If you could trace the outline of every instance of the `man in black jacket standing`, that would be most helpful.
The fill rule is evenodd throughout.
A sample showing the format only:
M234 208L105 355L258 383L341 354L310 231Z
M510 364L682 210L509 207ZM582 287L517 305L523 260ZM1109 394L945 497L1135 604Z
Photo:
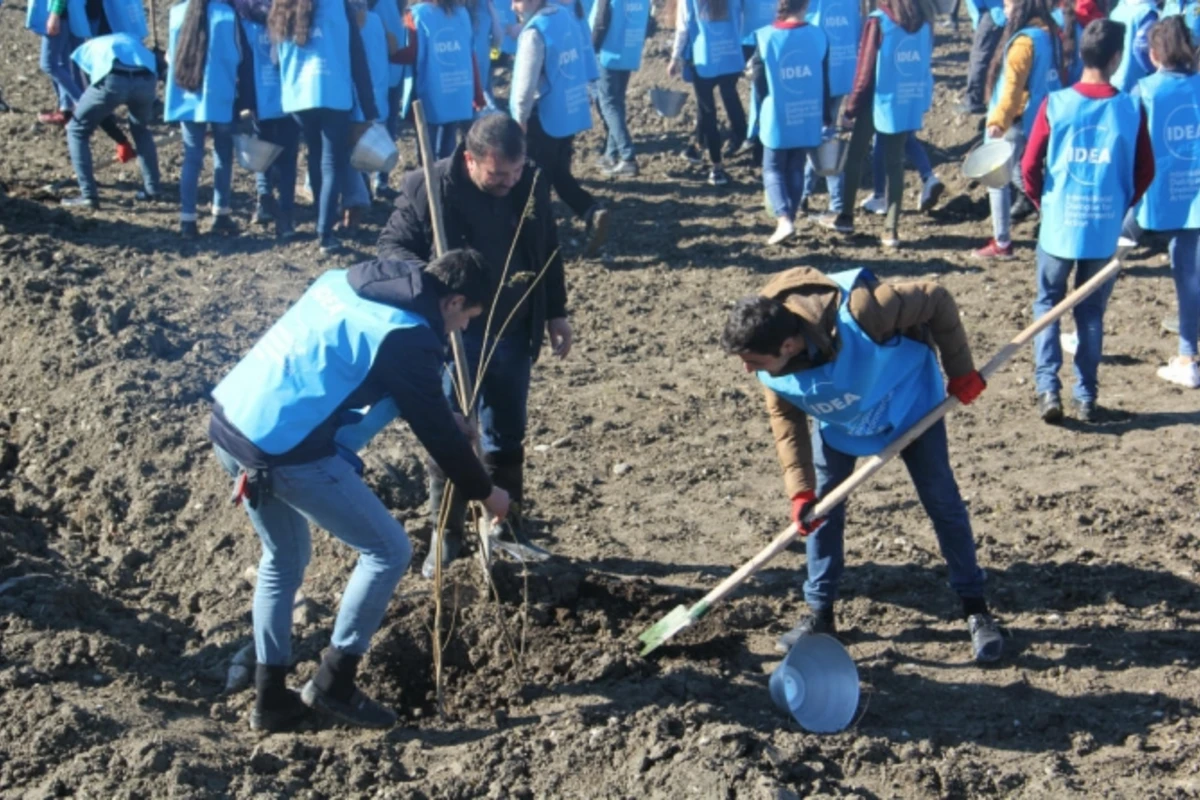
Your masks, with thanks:
M476 121L452 157L436 162L432 171L439 184L448 249L470 247L480 252L497 289L481 316L472 321L463 338L471 376L478 381L478 407L485 463L495 484L507 490L514 504L508 516L519 537L528 392L532 366L547 335L554 355L565 358L572 346L572 330L567 318L565 277L550 198L550 184L526 157L524 134L517 123L505 114L489 114ZM405 175L390 220L381 234L378 246L380 258L427 262L435 255L433 231L424 174L418 169ZM461 551L466 499L461 491L451 492L444 530L443 557L448 562ZM436 532L448 480L436 464L430 463L430 499L433 527ZM435 567L434 546L422 572L430 578ZM478 373L482 353L486 368L481 378ZM452 395L449 378L444 389Z

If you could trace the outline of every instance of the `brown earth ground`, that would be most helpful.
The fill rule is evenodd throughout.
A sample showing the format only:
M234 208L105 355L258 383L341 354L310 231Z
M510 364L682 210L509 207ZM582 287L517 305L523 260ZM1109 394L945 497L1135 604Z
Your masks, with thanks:
M230 658L247 643L256 543L204 436L208 390L322 268L312 239L281 248L248 223L252 183L237 171L239 237L180 243L174 206L134 207L135 168L101 167L103 211L77 215L57 209L57 196L73 192L63 136L32 121L51 99L19 1L0 7L1 85L14 112L0 117L6 145L0 158L0 458L0 797L976 797L1197 797L1200 793L1198 526L1198 395L1159 382L1153 371L1175 348L1158 324L1175 303L1164 257L1144 249L1119 279L1108 314L1102 402L1121 414L1099 427L1046 427L1034 417L1029 352L996 376L982 400L950 421L952 460L970 507L993 602L1008 632L1006 659L989 670L973 665L931 530L902 468L894 464L852 499L841 623L862 677L863 698L854 727L836 736L807 735L772 705L766 688L777 638L801 613L802 556L787 552L711 617L648 659L639 658L636 635L673 606L693 600L760 548L786 521L787 506L756 385L716 344L727 304L785 266L868 266L885 278L933 278L956 294L980 361L1031 320L1034 223L1018 225L1018 261L982 266L967 256L989 233L983 189L965 184L956 166L976 132L949 109L965 68L967 35L939 33L937 98L925 134L949 195L932 215L904 214L900 252L881 251L876 220L862 218L859 235L845 240L807 224L791 247L768 249L757 171L745 156L732 164L733 185L717 191L677 158L692 117L663 122L650 112L645 89L662 78L668 38L656 36L629 99L643 170L640 179L607 182L589 170L599 136L583 136L579 171L614 210L613 238L598 260L578 260L579 222L563 222L577 344L569 360L539 363L531 401L529 489L543 544L559 556L527 576L508 564L496 568L502 615L523 653L516 672L472 562L451 570L457 621L448 650L445 716L432 703L429 585L414 573L405 579L363 671L366 689L400 710L403 723L386 734L333 729L258 738L246 726L252 691L224 692ZM319 532L295 627L298 683L314 672L353 554ZM419 451L407 431L392 430L370 449L367 477L413 533L419 563L429 538ZM177 133L161 125L163 171L172 189L181 163ZM377 204L356 249L365 258L388 209Z

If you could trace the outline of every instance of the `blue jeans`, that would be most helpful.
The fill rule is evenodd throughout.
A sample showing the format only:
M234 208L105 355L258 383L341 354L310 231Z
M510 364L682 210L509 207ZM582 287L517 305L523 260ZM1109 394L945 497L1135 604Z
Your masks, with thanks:
M1015 124L1008 128L1002 138L1011 142L1014 147L1012 162L1012 175L1010 183L998 189L991 188L987 189L993 229L993 237L998 244L1011 244L1011 207L1013 203L1012 186L1023 191L1023 181L1020 170L1020 165L1026 141L1020 126ZM985 141L991 140L985 133Z
M461 124L456 122L439 125L430 125L430 130L435 161L451 156L457 145L457 135Z
M613 160L630 161L634 160L634 151L632 139L627 126L626 96L631 72L624 70L611 70L600 66L596 89L596 99L601 118L607 131L604 154Z
M256 509L244 507L263 545L253 603L253 622L257 662L269 666L290 666L293 604L311 556L310 522L318 525L359 552L357 563L342 596L330 644L354 656L365 653L383 618L396 587L411 561L411 544L404 529L345 459L335 456L303 464L273 467L270 471L269 490ZM237 476L241 466L223 449L215 447L217 458L230 476Z
M273 189L277 192L280 212L290 219L294 208L295 190L300 131L294 119L290 115L274 119L256 121L256 132L259 138L280 146L284 149L266 172L256 174L256 190L259 197L271 195Z
M206 134L212 131L214 159L213 168L213 217L227 215L232 212L233 134L233 123L181 122L184 151L180 180L180 220L186 222L194 222L197 218L196 210L199 190L199 180L204 161L204 146Z
M828 211L832 213L840 213L844 207L844 182L843 175L824 177L829 195ZM805 166L804 177L803 194L806 199L816 193L817 181L822 178L816 174L814 165L811 161ZM830 115L835 120L844 97L831 97L831 104Z
M1098 369L1102 353L1104 312L1115 282L1115 278L1073 308L1078 340L1074 361L1076 380L1073 395L1080 402L1096 402L1098 394ZM1046 253L1039 244L1037 251L1037 296L1033 307L1035 320L1039 319L1064 298L1068 290L1068 279L1074 267L1075 272L1074 287L1081 286L1108 263L1108 259L1071 260L1058 258ZM1060 325L1056 320L1036 337L1034 345L1036 391L1040 394L1060 391L1061 383L1058 375L1063 359L1060 341Z
M39 67L52 81L58 101L58 109L64 112L72 109L81 97L83 91L70 56L79 43L69 32L67 21L63 20L59 34L55 36L43 36L40 51Z
M1190 229L1173 232L1169 247L1172 273L1176 289L1179 314L1179 355L1195 357L1198 353L1197 340L1200 335L1200 230Z
M350 171L348 139L350 122L350 111L317 108L300 112L295 116L301 128L308 151L309 175L312 191L318 202L318 217L317 230L320 238L324 239L331 236L339 207L340 195L346 173Z
M496 348L477 387L482 450L486 454L501 453L511 455L522 453L528 418L527 406L532 364L529 336L518 332L498 340L493 336L488 336L488 349ZM469 329L463 338L469 373L474 382L477 376L482 346L482 335ZM454 369L452 364L444 377L444 390L454 406L458 407L450 376Z
M933 176L932 167L924 147L914 132L908 132L904 144L904 153L909 163L917 170L922 183ZM884 162L883 148L877 135L873 149L873 196L877 198L883 198L886 186L886 172Z
M771 207L776 217L785 217L790 220L794 219L804 195L805 170L808 159L808 148L775 149L764 146L763 153L762 172L764 187Z
M346 171L342 191L341 206L342 210L368 207L371 202L366 173L359 172L351 168Z
M158 194L160 178L155 142L147 125L153 121L156 86L156 79L152 74L134 75L111 72L97 83L90 86L79 99L73 116L67 127L67 138L70 155L82 197L97 199L98 191L94 176L90 139L98 125L122 105L127 106L131 132L136 148L145 191L150 194Z
M917 491L919 499L934 526L940 549L947 565L950 585L961 598L982 598L986 575L977 563L975 546L968 513L960 495L949 460L945 423L940 420L900 453ZM829 609L837 598L838 584L844 569L845 502L831 512L823 525L806 539L808 577L804 585L805 602L814 610ZM849 476L855 468L857 458L834 449L824 442L818 425L813 424L812 442L818 497L825 495Z

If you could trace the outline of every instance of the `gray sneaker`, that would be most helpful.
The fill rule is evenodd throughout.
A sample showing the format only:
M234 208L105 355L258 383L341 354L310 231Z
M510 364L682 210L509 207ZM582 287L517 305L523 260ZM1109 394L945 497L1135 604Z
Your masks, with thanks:
M315 711L323 713L351 726L367 728L384 729L393 727L397 719L397 713L374 700L356 688L348 700L343 702L322 691L310 679L302 689L301 700L309 707Z
M606 173L614 168L618 162L613 157L606 155L600 155L595 161L593 166L598 170Z
M622 176L635 177L641 173L637 163L631 160L623 160L606 170L606 174L611 177L618 177Z
M975 661L980 663L997 661L1001 656L1003 647L1003 636L998 623L992 615L987 613L977 613L969 616L967 621L970 634Z

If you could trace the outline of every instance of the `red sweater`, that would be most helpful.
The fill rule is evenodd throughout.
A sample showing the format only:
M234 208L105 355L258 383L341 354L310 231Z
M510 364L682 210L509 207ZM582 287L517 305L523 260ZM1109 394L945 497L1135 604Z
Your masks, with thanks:
M1039 108L1021 163L1021 171L1024 182L1024 190L1032 202L1040 209L1044 184L1045 164L1051 131L1047 116L1048 97ZM1145 112L1143 108L1136 146L1134 169L1134 193L1129 206L1136 205L1153 180L1155 173L1154 157ZM1118 94L1118 90L1109 84L1091 84L1079 82L1071 88L1090 99L1110 98Z

